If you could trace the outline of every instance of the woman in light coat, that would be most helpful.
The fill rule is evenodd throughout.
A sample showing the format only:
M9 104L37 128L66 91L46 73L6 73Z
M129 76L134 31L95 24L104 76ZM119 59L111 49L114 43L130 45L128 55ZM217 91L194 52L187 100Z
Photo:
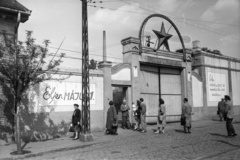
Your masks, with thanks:
M192 108L190 104L188 103L188 99L186 98L185 97L183 101L184 103L182 109L182 117L185 118L184 131L186 133L191 133L191 122Z

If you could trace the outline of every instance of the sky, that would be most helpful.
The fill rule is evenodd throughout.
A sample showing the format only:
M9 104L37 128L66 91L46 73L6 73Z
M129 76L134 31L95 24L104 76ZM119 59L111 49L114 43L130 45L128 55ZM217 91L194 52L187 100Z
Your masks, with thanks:
M177 27L184 39L186 39L185 44L186 48L192 48L192 42L196 40L200 40L200 47L206 47L212 50L218 50L224 55L240 59L240 0L102 0L102 3L98 0L93 3L88 3L88 22L89 44L89 50L90 58L98 61L102 61L103 47L103 31L106 31L107 55L107 60L111 61L115 64L122 62L122 49L121 40L130 37L138 37L138 33L145 18L152 14L161 14L170 18ZM24 41L26 36L25 31L29 30L33 31L33 36L36 40L36 44L42 44L43 40L48 39L51 41L50 48L50 53L66 53L66 57L64 61L63 67L74 68L81 68L82 36L82 4L81 0L17 0L23 5L32 11L28 21L19 25L19 40ZM144 35L150 35L152 42L156 43L156 36L151 30L160 30L162 23L164 23L165 29L174 36L169 41L170 50L174 51L181 48L179 41L175 39L176 33L169 23L160 18L152 18L146 25Z

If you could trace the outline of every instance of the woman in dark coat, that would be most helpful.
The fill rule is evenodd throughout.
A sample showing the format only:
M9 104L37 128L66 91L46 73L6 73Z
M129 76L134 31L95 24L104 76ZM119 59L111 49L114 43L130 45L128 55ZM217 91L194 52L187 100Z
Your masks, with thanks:
M78 104L74 104L74 107L75 109L72 116L72 125L74 128L75 134L74 132L75 136L74 140L78 139L78 134L79 128L81 117L81 112L79 108L78 109L79 105Z
M118 126L116 125L118 124L117 119L117 114L116 109L112 101L110 101L109 104L110 106L107 112L107 118L106 127L107 131L106 129L106 134L111 134L116 135L118 134L117 131ZM116 124L114 127L113 124Z

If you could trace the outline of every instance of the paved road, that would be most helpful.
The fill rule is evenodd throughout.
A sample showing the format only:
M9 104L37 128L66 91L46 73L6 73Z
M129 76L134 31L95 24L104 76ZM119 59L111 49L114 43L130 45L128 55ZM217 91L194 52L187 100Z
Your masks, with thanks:
M148 133L142 133L135 131L119 129L119 135L117 136L107 135L113 138L93 145L76 149L50 153L39 156L28 158L31 159L64 159L62 160L71 159L100 159L104 160L111 159L152 159L175 160L240 160L240 135L230 138L226 136L225 122L211 121L213 122L205 121L193 123L192 134L187 134L183 133L182 128L179 124L168 124L165 134L154 134L153 129L157 126L148 126ZM240 134L240 123L236 123L234 126L238 134Z

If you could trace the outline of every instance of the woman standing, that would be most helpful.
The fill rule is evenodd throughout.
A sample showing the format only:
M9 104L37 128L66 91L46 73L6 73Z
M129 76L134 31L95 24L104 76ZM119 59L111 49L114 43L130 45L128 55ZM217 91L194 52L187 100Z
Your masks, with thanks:
M75 109L72 116L72 124L71 124L74 128L74 133L75 137L74 140L78 139L78 135L80 122L81 118L81 112L79 108L78 109L79 105L78 104L74 104L74 107Z
M113 101L110 101L109 104L110 106L107 112L107 118L106 127L106 131L105 133L107 134L118 135L117 131L118 125L117 118L117 114L116 109L113 103Z
M184 130L185 133L191 133L191 120L192 108L188 102L188 99L186 98L184 98L183 103L184 103L182 109L182 118L183 118L185 119Z
M163 99L160 99L160 103L158 112L158 116L157 123L158 127L157 131L154 132L156 133L160 133L158 134L163 133L164 133L164 129L166 125L166 108L164 104L165 103Z

